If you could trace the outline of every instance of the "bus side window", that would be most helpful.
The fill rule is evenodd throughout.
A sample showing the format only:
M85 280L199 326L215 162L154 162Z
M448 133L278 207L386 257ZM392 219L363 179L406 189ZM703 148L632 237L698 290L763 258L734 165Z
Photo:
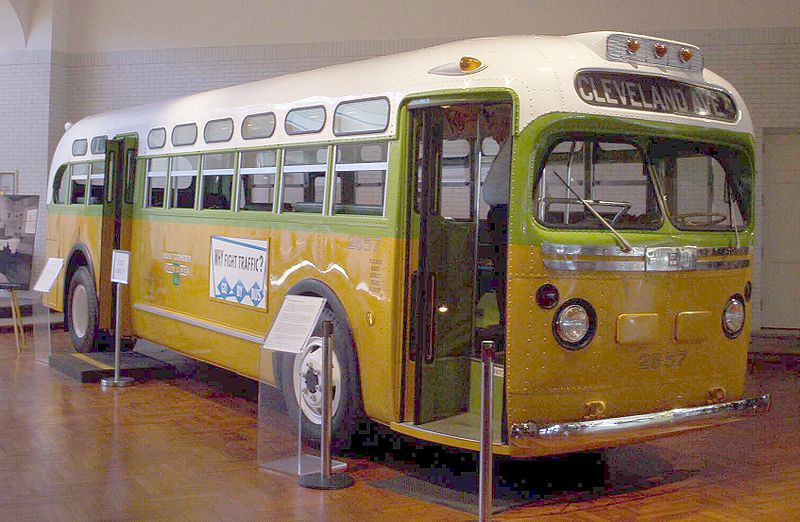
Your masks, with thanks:
M89 205L98 205L102 204L105 169L105 161L95 162L91 163L90 180L90 184Z
M333 214L350 214L383 216L385 187L387 169L388 143L367 143L365 144L351 144L338 146L336 152L334 199Z
M53 203L60 204L66 204L67 200L69 184L68 182L70 178L69 169L69 165L61 165L58 169L55 176L53 187Z
M74 204L85 204L86 202L88 177L89 171L89 164L85 163L80 163L76 164L73 164L71 171L71 195L70 202Z
M202 209L222 209L229 210L231 206L231 201L234 173L235 153L220 153L218 154L207 154L203 156L202 167Z
M164 203L167 171L168 163L168 158L152 158L147 160L145 194L144 203L145 207L158 208L163 207Z
M169 178L170 178L170 196L168 204L168 208L180 208L191 209L195 208L195 199L200 158L200 155L189 155L185 156L177 156L171 158Z
M328 151L327 147L312 147L285 150L284 163L282 170L283 180L282 211L287 212L322 213L326 176Z
M240 177L238 203L238 209L245 211L272 211L275 187L277 150L273 149L267 150L246 151L241 153L239 173Z

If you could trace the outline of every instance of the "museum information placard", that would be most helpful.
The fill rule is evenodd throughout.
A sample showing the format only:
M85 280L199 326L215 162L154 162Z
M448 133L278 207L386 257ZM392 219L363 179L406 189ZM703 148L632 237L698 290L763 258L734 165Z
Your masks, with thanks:
M112 267L111 282L128 285L128 280L130 261L130 252L123 250L113 250L112 255Z
M263 345L264 349L294 353L301 353L319 320L326 302L324 298L309 296L290 295L286 296Z

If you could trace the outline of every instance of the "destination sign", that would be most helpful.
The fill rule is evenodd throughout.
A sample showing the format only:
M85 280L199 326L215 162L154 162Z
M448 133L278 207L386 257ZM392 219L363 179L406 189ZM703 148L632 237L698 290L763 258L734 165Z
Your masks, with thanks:
M719 90L697 86L669 79L652 76L596 71L584 71L577 74L575 82L576 91L584 102L597 106L620 108L698 117L727 121L736 121L737 109L731 96Z

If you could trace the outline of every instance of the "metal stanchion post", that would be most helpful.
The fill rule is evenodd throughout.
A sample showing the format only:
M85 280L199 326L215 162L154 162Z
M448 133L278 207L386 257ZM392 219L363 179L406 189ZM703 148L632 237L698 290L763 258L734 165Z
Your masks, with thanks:
M494 341L487 340L482 342L481 347L482 375L481 383L482 387L481 400L481 424L479 484L479 518L481 522L491 520L493 501L493 460L492 445L493 441L492 426Z
M114 369L114 378L106 377L100 380L102 386L107 387L123 387L132 384L134 378L120 376L121 331L121 283L115 283L116 291L115 331L115 346Z
M322 373L323 401L322 412L320 449L321 461L320 475L315 474L301 475L299 479L299 484L304 487L315 489L343 489L351 486L354 482L351 477L343 473L332 474L331 453L332 417L332 355L334 338L333 337L333 322L327 319L323 324Z

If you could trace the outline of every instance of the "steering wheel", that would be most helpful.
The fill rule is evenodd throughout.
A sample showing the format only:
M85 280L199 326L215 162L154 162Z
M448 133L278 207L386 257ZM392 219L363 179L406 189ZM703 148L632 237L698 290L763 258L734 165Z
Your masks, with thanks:
M618 219L623 216L628 214L628 208L623 208L618 212L617 212L610 222L611 226L615 226Z
M720 224L728 219L728 216L717 212L691 212L689 213L678 214L673 216L674 220L680 225L694 227L714 225ZM697 218L705 218L703 219L695 219Z

